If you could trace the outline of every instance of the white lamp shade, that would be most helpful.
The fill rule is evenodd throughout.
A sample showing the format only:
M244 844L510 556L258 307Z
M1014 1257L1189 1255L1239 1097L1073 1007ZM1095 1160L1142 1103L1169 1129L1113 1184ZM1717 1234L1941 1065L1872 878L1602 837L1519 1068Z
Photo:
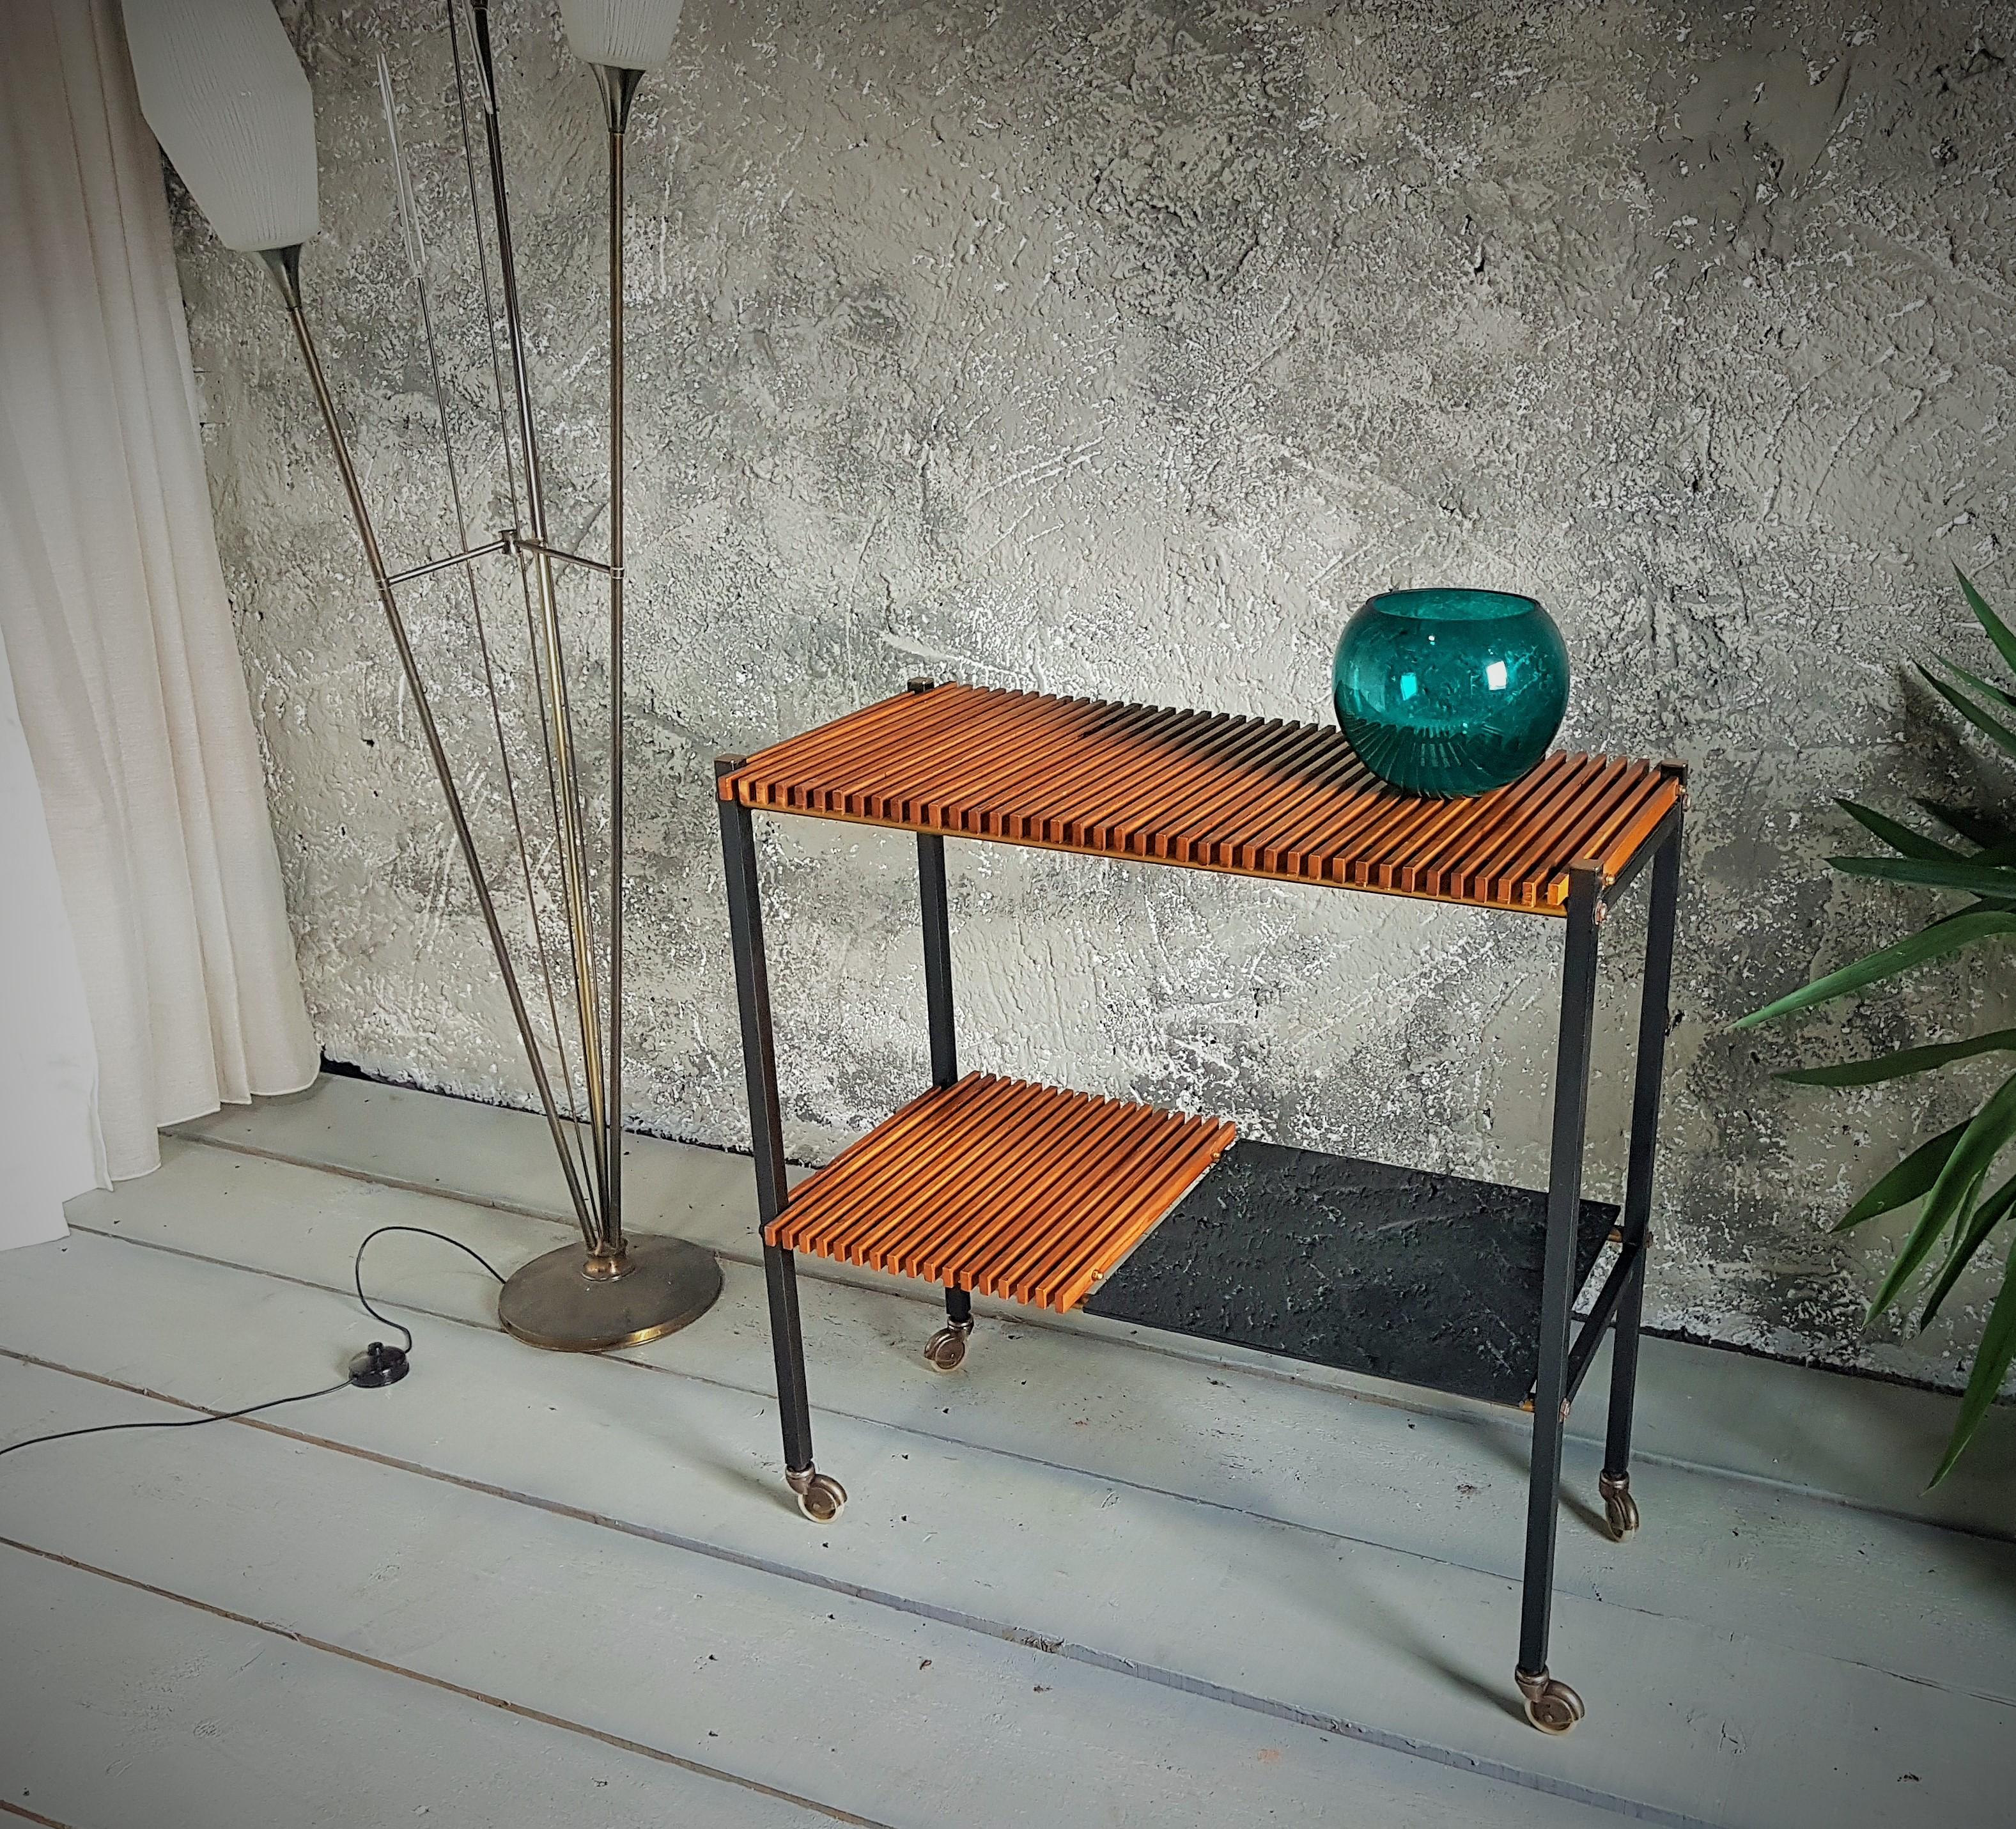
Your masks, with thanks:
M641 71L654 68L668 58L681 14L683 0L559 0L570 47L576 56L592 64Z
M126 34L143 113L161 146L222 242L236 250L261 251L295 246L310 239L318 227L317 168L311 94L307 78L271 0L123 0Z

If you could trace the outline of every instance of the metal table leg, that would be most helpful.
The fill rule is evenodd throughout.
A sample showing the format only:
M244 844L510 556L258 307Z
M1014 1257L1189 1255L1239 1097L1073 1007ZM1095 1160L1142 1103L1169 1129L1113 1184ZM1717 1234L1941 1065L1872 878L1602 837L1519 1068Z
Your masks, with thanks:
M733 947L751 1122L751 1141L775 1357L787 1481L804 1514L815 1522L826 1523L837 1516L847 1498L841 1483L815 1469L793 1254L769 1244L767 1233L788 1201L770 1005L751 813L737 801L719 802ZM744 758L718 758L717 776L741 765Z
M1667 1033L1670 1019L1669 992L1681 855L1683 819L1677 811L1654 862L1622 1230L1623 1248L1636 1255L1636 1267L1616 1312L1606 1448L1600 1484L1611 1536L1623 1541L1639 1527L1639 1510L1629 1484L1629 1462L1646 1264L1645 1248L1652 1201Z
M932 1079L934 1086L950 1087L958 1078L952 982L948 904L943 837L936 833L920 833L917 837L924 970ZM973 1323L970 1291L949 1287L944 1291L947 1322L928 1341L924 1356L935 1370L949 1373L963 1364ZM912 682L912 690L924 689L924 682Z
M1564 1733L1582 1717L1583 1704L1571 1688L1551 1676L1547 1666L1572 1304L1575 1226L1580 1203L1596 985L1597 936L1602 912L1603 873L1595 864L1579 862L1571 866L1551 1140L1547 1220L1523 1590L1520 1654L1515 1675L1529 1721L1546 1732Z

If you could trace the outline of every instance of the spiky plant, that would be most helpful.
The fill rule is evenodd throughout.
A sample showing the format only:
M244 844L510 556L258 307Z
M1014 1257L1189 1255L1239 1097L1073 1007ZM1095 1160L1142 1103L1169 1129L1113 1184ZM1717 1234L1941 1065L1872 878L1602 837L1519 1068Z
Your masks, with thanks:
M2016 806L1983 812L1921 798L1916 803L1952 837L1937 839L1850 800L1837 804L1895 855L1831 857L1831 867L1844 873L1971 897L1967 906L1942 915L1908 938L1827 974L1741 1020L1745 1028L1862 990L1930 961L2016 932ZM1992 1168L2016 1136L2016 1074L2011 1075L1967 1118L1917 1147L1867 1190L1835 1226L1844 1232L1921 1200L1923 1203L1868 1311L1871 1324L1924 1280L1917 1326L1921 1330L1938 1312L1962 1273L2016 1208L2016 1174L1984 1193ZM2016 1354L2016 1238L2013 1238L2001 1284L1978 1348L1954 1428L1931 1484L1946 1478L1989 1413ZM2016 1052L2016 1029L2003 1029L1950 1042L1908 1048L1872 1059L1783 1072L1778 1077L1798 1084L1831 1088L1859 1087L1934 1071L1979 1055ZM2016 694L1942 658L1938 671L1917 668L1931 688L2006 756L2016 760ZM2004 664L2016 675L2016 637L1964 574L1956 573L1967 602Z

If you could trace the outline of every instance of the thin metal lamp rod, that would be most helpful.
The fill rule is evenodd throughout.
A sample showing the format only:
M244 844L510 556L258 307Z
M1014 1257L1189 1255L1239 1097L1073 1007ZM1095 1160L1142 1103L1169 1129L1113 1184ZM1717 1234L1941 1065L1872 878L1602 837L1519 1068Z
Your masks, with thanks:
M469 127L469 97L462 49L465 33L473 51L476 34L469 0L444 0L454 77L457 121L478 266L486 344L493 383L500 452L513 526L508 535L515 538L520 511L510 420L497 333L498 315L491 292L490 260L484 239L476 164ZM560 842L561 820L549 727L544 710L543 672L539 662L540 637L527 567L521 560L516 567L525 621L535 715L556 846ZM570 1120L578 1134L585 1102L575 1096L572 1069L553 989L545 941L545 925L534 895L530 905ZM495 102L488 72L479 63L475 66L478 98L483 113L495 113Z
M526 511L531 537L542 640L545 651L545 682L558 782L560 858L596 1179L596 1234L591 1240L591 1254L605 1258L620 1255L620 1241L612 1242L607 1228L608 1118L603 1073L603 1055L579 790L557 603L536 441L498 113L492 108L484 117L509 358L527 490ZM486 3L473 0L476 59L488 95L497 95Z
M598 1231L569 1154L557 1107L461 797L416 661L315 344L302 308L298 275L298 247L272 250L263 256L279 286L333 452L337 469L463 857L561 1165L576 1216L592 1251Z
M625 155L628 113L643 72L596 66L596 74L605 100L609 145L609 324L610 354L609 710L610 835L607 1093L608 1119L604 1180L604 1230L612 1252L623 1249L621 1162L624 1112L622 1093L625 817L625 373L624 369Z
M463 549L472 545L427 286L425 242L398 128L395 92L387 59L382 49L378 55L378 70L388 140L394 170L398 207L427 362L458 542ZM475 567L470 563L461 568L502 777L538 970L564 1082L569 1080L557 1003L533 879L531 860ZM506 527L495 545L508 551L516 530ZM591 1179L584 1158L584 1179Z
M486 545L418 564L387 574L387 582L395 585L428 576L455 566L469 564L477 559L509 551L511 541L501 538Z
M613 569L609 563L542 543L510 530L502 542L504 548L515 553L531 553L607 574Z

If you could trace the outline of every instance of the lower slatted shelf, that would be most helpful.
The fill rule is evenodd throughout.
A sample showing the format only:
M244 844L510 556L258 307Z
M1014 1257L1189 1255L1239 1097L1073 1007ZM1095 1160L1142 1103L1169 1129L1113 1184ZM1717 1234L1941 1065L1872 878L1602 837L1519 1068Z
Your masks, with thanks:
M1076 1306L1176 1204L1236 1139L1232 1124L992 1075L972 1075L913 1100L793 1190L787 1210L765 1232L772 1245L1063 1312Z
M1239 1138L1231 1123L991 1075L972 1075L914 1100L796 1188L765 1238L782 1248L1064 1312L1077 1306L1108 1318L1500 1403L1524 1403L1536 1375L1547 1197L1539 1192ZM1584 1201L1577 1220L1574 1283L1586 1283L1618 1216L1614 1205Z

